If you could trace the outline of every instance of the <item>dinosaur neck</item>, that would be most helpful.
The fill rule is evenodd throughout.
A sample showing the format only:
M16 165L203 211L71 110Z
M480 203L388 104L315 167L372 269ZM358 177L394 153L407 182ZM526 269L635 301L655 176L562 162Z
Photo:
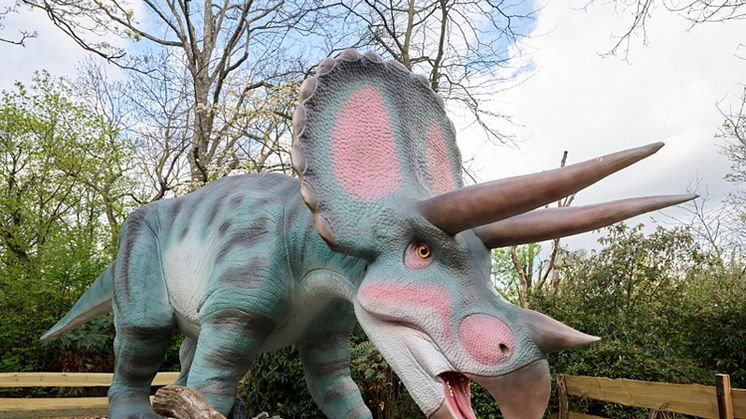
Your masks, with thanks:
M352 301L357 290L357 284L353 283L344 275L337 272L325 269L317 269L309 272L301 279L298 289L298 297L303 300L333 299L336 298Z
M315 229L313 219L309 210L298 196L290 198L285 206L286 228L285 240L288 260L292 274L300 287L299 295L310 296L320 294L332 298L352 299L365 273L366 261L356 257L333 251L321 237Z

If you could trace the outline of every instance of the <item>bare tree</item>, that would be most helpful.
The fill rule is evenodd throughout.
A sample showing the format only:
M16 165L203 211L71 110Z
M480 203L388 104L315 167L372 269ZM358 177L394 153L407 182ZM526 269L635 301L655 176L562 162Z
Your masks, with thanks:
M465 106L491 139L504 143L512 140L496 129L494 119L507 117L487 108L488 98L494 94L504 76L499 72L509 61L509 48L524 36L517 28L533 17L526 7L493 2L440 0L424 2L409 0L360 0L353 2L326 3L313 0L277 0L269 1L235 0L195 2L187 0L144 0L139 10L125 0L84 0L76 3L63 0L20 0L27 4L45 10L51 21L81 46L124 68L139 70L139 84L129 92L145 88L145 97L157 91L146 86L153 83L170 84L163 78L184 73L189 99L180 106L178 114L165 112L161 118L168 127L174 127L178 116L179 129L172 133L162 127L155 131L139 132L140 138L153 140L155 132L168 138L156 156L175 155L174 159L151 158L155 163L156 199L174 187L172 175L182 153L188 158L190 189L198 187L210 179L238 171L286 170L289 118L299 80L310 69L308 64L345 46L374 46L410 68L428 73L431 86L449 99ZM101 34L118 36L130 42L144 42L169 51L168 72L147 56L129 57L123 48L101 38ZM185 132L189 135L188 144L167 140Z
M719 23L727 21L746 19L746 2L742 0L612 0L612 2L618 10L627 15L631 20L626 26L625 30L620 35L616 36L616 42L605 55L620 55L626 58L629 54L632 38L636 35L641 35L643 44L647 42L647 25L653 12L658 5L667 11L677 14L688 21L692 26L705 23ZM589 0L586 8L597 1Z
M236 128L232 125L242 119L241 112L219 119L219 113L224 110L226 97L233 98L235 109L245 109L247 98L271 94L291 76L301 75L306 67L300 57L309 51L292 47L299 36L314 30L318 23L312 12L320 7L314 2L281 0L266 1L236 0L194 2L187 0L144 0L141 13L125 0L87 0L72 2L61 0L20 0L24 3L44 10L55 25L85 49L93 52L123 67L147 73L155 71L147 60L128 57L125 50L97 36L101 34L115 35L131 41L147 41L150 45L170 49L178 64L183 65L188 73L191 107L188 158L191 181L196 188L210 179L212 164L219 155L232 152L223 135Z
M136 72L123 79L111 79L102 63L88 58L79 68L78 78L73 82L74 92L112 125L117 127L120 140L127 143L133 156L133 166L126 168L130 176L138 180L137 185L132 185L126 196L135 205L160 199L175 188L179 182L188 183L188 171L183 169L186 164L185 155L189 138L187 125L189 120L190 107L187 103L189 96L185 89L188 84L180 83L179 73L174 73L161 61L161 68L154 65L151 69L151 77ZM166 51L163 56L149 58L154 61L158 58L168 60ZM182 173L187 172L186 179Z
M37 33L23 30L19 30L18 36L11 38L4 36L0 36L0 42L12 44L21 46L25 47L27 40L37 37ZM3 30L5 28L4 21L10 14L18 12L15 7L5 6L0 12L0 30Z
M744 88L739 104L726 110L720 107L719 108L724 118L723 126L719 135L722 141L721 151L731 162L730 172L726 175L725 180L738 185L746 185L746 88ZM743 249L746 245L746 191L741 189L730 193L729 200L734 212L732 227L734 237L738 238L736 244Z
M513 139L496 129L495 119L508 119L507 115L496 112L488 107L490 98L502 87L501 83L514 76L515 69L506 71L511 65L509 48L516 48L533 18L534 11L529 2L513 3L471 0L432 0L426 1L404 0L358 0L351 2L343 2L343 6L351 16L362 24L364 30L360 35L363 41L383 51L409 69L426 73L431 87L440 93L448 100L457 102L470 111L474 121L484 130L488 139L503 143L511 143Z

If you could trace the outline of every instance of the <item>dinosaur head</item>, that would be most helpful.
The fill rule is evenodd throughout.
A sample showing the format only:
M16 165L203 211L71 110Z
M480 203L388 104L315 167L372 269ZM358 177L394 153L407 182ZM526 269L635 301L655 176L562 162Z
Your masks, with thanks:
M470 400L470 381L474 381L490 391L507 418L539 418L543 413L550 394L549 368L544 357L547 352L582 345L596 340L536 312L520 308L506 302L497 294L489 280L489 251L472 231L451 236L426 225L422 230L410 232L410 238L391 237L392 247L398 247L399 251L379 255L369 266L366 276L356 295L355 308L359 322L404 383L412 396L427 415L440 418L474 418Z
M369 265L352 301L360 324L395 371L425 414L437 418L474 418L470 400L471 380L488 389L507 418L541 418L551 392L546 354L591 343L597 340L539 313L511 305L498 296L490 279L490 248L532 242L592 230L641 213L692 199L689 195L637 198L577 208L537 209L573 193L657 151L662 144L651 144L558 169L463 187L461 175L461 162L452 125L446 116L442 99L429 89L427 81L394 62L385 62L378 55L347 50L334 59L321 61L315 75L301 85L300 104L294 115L293 164L301 179L301 194L313 213L317 231L335 250L367 259Z

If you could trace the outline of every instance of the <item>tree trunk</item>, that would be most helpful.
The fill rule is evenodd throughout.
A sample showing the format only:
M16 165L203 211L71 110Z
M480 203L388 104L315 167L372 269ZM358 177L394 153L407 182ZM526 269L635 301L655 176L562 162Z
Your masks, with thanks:
M200 393L193 389L179 386L165 386L157 391L153 400L153 408L157 413L166 417L189 419L226 419L223 415L213 409Z

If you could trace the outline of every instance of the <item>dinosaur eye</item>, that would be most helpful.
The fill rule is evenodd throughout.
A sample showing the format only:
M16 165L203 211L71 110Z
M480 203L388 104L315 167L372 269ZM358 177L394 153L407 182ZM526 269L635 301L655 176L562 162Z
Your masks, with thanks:
M425 243L418 243L416 247L416 252L419 257L423 259L427 259L431 257L432 255L430 247Z
M408 245L404 254L404 262L407 267L417 270L426 268L433 262L432 251L429 245L423 242L413 242Z

